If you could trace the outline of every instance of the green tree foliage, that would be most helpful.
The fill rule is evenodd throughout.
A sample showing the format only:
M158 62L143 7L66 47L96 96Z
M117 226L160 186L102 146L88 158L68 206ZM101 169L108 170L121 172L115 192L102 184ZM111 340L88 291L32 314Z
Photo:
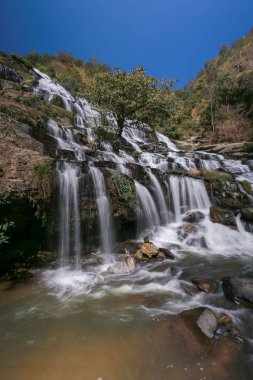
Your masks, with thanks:
M112 112L117 121L118 128L116 135L116 141L118 141L122 133L125 121L128 119L132 119L143 122L147 121L151 121L151 114L153 119L153 123L159 119L163 118L171 113L171 109L173 105L173 95L170 90L174 82L170 79L159 80L146 74L143 67L136 67L130 73L116 69L112 72L101 72L96 74L94 84L88 93L84 94L94 103L102 107L105 111Z

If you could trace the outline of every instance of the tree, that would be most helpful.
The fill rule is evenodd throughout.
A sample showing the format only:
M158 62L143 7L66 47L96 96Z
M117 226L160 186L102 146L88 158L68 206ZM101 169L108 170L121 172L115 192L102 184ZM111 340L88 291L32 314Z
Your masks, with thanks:
M96 73L94 84L86 96L94 103L101 107L108 112L112 112L117 122L118 127L116 133L116 141L118 143L122 134L124 125L127 119L132 119L143 122L151 120L150 113L156 121L162 115L168 114L171 110L172 102L173 97L170 90L174 82L171 78L167 78L160 80L147 75L143 67L136 67L129 73L120 70L116 68L111 72Z

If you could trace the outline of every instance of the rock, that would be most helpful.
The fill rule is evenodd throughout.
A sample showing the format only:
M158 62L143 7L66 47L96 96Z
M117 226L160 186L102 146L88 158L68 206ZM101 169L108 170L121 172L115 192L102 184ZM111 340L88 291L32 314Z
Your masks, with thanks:
M252 171L253 169L253 159L249 159L251 160L248 160L244 163L249 166Z
M228 314L224 313L218 313L220 314L216 314L216 317L218 324L222 326L226 325L231 324L233 323L232 319Z
M234 278L228 277L222 279L222 286L225 297L230 300L248 307L252 307L253 309L253 278L244 278L236 277Z
M191 285L186 283L182 283L181 286L181 287L185 292L186 293L191 296L194 296L200 293L200 291Z
M164 257L168 259L175 260L175 256L172 252L167 249L163 248L159 248L158 250L158 254L163 253Z
M194 285L201 291L205 292L206 293L214 293L215 291L215 287L214 282L206 278L196 277L191 280Z
M196 234L198 232L198 228L196 224L193 224L189 223L181 226L177 229L177 231L179 238L183 239L187 238L190 234Z
M206 240L204 236L202 236L200 237L192 238L187 240L186 243L188 246L192 246L199 247L207 249L208 247Z
M24 267L19 267L21 268L17 268L10 277L12 281L19 282L27 281L28 280L34 277L34 276L33 272L28 269Z
M204 219L205 215L200 211L191 211L187 212L183 219L184 222L191 223L195 223L200 221Z
M188 325L191 325L192 329L196 331L197 330L202 336L202 334L206 337L210 339L214 337L215 333L218 328L218 323L214 313L208 308L200 307L201 308L197 308L185 311L181 313L180 312L180 317L184 319Z
M127 257L126 259L121 262L118 263L111 267L109 267L108 272L111 274L128 274L132 273L135 269L135 259L132 257Z
M138 250L135 252L133 256L139 260L156 259L158 258L163 259L165 255L164 254L164 253L160 251L160 255L158 257L159 249L159 248L149 241L148 237L145 237L144 239L144 243L143 243L138 246Z
M57 259L57 257L56 253L52 252L44 251L39 251L36 256L36 265L41 266L47 265L51 263L53 261Z
M242 219L248 221L253 222L253 208L246 208L242 210L241 211L241 215Z
M17 74L11 69L6 66L0 64L0 78L9 81L11 81L19 83L22 81L22 77L21 77Z
M224 225L236 227L237 226L235 217L232 211L216 207L210 207L210 217L213 222L218 223L224 224Z

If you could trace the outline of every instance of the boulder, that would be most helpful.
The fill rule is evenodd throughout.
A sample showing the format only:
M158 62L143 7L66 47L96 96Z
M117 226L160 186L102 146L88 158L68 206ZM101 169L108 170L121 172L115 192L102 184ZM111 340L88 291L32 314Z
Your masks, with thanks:
M194 296L200 293L200 291L191 285L186 283L182 283L181 286L181 287L185 292L187 294L191 296Z
M201 291L205 292L206 293L214 293L215 291L215 285L213 281L209 279L200 277L196 277L191 280L194 285Z
M224 294L226 298L237 303L239 303L245 306L253 308L253 278L247 277L243 278L239 277L231 278L232 277L227 277L222 279L222 286Z
M212 222L219 223L223 224L223 225L235 227L237 226L235 216L233 212L232 211L216 207L210 207L210 217L212 221Z
M170 250L163 248L159 248L158 250L158 254L162 253L163 254L165 258L172 260L175 260L175 256Z
M133 255L136 259L141 260L148 261L146 260L158 259L162 260L164 257L161 251L159 256L159 248L156 246L151 242L150 242L148 237L144 237L144 243L140 244L138 247L138 249Z
M194 223L199 222L205 218L205 215L200 211L188 211L184 217L183 216L183 221L189 223Z
M242 219L250 222L253 222L253 208L246 208L241 211L241 215Z
M135 259L132 257L130 256L121 262L115 264L115 265L108 268L108 272L111 274L128 274L132 273L135 269Z
M214 338L215 333L218 328L218 323L215 314L208 308L202 307L201 307L189 310L180 313L180 317L190 326L191 326L191 329L201 336L202 336L206 337L210 339Z

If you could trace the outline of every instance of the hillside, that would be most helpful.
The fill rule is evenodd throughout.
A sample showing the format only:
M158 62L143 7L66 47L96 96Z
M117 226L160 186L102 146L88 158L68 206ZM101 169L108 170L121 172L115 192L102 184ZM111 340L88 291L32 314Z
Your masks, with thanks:
M165 128L166 134L178 139L189 138L197 134L199 134L206 139L208 143L217 142L227 142L252 141L253 136L253 31L237 42L233 43L231 47L223 45L218 56L206 63L204 69L199 72L195 79L188 84L184 90L176 91L178 101L177 105L177 109L172 118L167 124Z

